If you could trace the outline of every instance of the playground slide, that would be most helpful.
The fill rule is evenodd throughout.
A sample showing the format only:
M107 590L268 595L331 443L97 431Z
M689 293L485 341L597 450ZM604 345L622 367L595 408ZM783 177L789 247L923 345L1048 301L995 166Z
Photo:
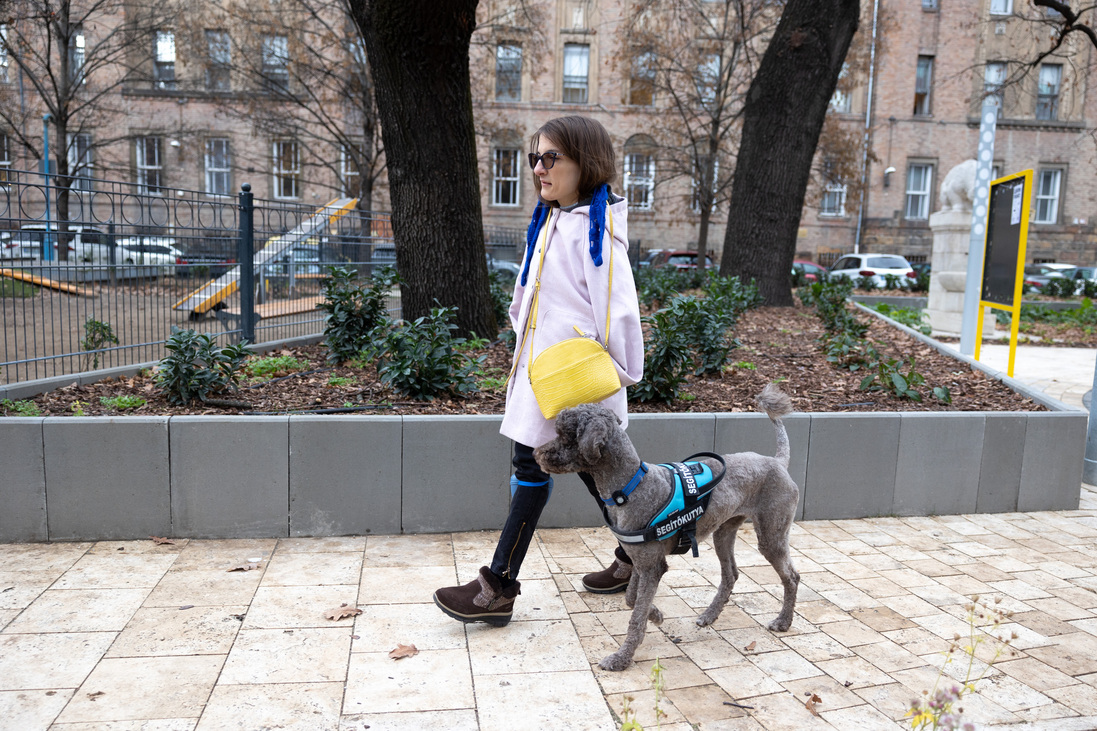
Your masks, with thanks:
M290 232L271 238L255 256L254 263L256 272L268 261L279 256L290 247L301 243L325 229L329 223L350 211L357 204L357 199L341 198L332 201L318 209L312 216ZM240 277L240 266L235 266L224 274L191 293L172 307L176 310L188 310L197 315L208 312L238 289Z

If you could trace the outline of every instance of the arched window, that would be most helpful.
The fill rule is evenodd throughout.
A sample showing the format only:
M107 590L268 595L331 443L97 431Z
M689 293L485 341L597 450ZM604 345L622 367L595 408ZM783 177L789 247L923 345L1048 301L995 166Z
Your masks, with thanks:
M655 179L655 143L648 135L638 134L629 138L625 145L624 164L624 182L625 196L631 209L641 211L653 211Z

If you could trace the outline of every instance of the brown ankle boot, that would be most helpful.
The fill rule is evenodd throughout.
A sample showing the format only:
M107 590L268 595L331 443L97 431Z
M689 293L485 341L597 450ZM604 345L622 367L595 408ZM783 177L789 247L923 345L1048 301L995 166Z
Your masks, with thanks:
M582 580L583 586L592 593L605 594L617 593L626 590L632 571L632 566L615 559L610 566L601 571L585 575Z
M511 619L514 601L520 590L520 582L516 582L504 590L499 580L487 567L482 567L476 580L462 586L448 587L437 590L433 597L435 604L446 614L453 618L466 623L483 622L499 627L507 625Z

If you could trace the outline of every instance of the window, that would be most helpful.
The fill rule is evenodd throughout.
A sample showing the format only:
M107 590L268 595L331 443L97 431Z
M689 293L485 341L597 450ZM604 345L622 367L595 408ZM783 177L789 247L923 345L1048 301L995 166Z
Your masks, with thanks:
M653 209L653 198L655 179L655 163L653 155L644 153L627 153L625 157L624 175L625 195L629 208L640 211L649 211Z
M849 113L851 110L851 96L837 87L830 101L830 106L833 111L841 113ZM840 86L848 75L848 64L844 62L839 76L838 83Z
M843 184L831 182L826 184L821 204L820 215L827 216L845 216L845 204L847 192L847 186Z
M1059 199L1061 186L1062 170L1058 169L1040 169L1036 187L1034 223L1049 224L1054 224L1058 222L1059 212Z
M72 31L69 41L68 55L69 61L69 70L70 80L74 83L86 83L86 79L84 76L85 52L86 53L84 33L81 25L75 25L70 27Z
M991 0L990 7L990 15L1012 15L1013 6L1012 0Z
M12 165L12 157L10 136L6 133L0 132L0 187L2 187L9 181L10 175L10 169Z
M930 97L932 82L933 64L934 58L930 56L918 56L915 89L913 115L931 115Z
M77 134L69 136L67 155L69 170L69 174L72 179L69 189L88 191L92 189L91 181L92 173L91 140L91 134Z
M169 31L157 31L156 36L154 59L154 84L157 89L174 89L176 85L175 78L175 65L176 55L174 33Z
M160 195L164 193L162 185L162 138L154 136L140 137L135 140L135 156L137 180L140 191L146 193Z
M520 169L519 164L520 150L513 148L495 148L493 158L493 180L492 205L507 206L519 206L519 181Z
M206 88L210 91L227 91L231 90L229 70L231 63L231 47L228 32L221 30L205 30L207 50Z
M360 156L359 151L344 144L341 148L341 167L340 171L341 193L344 197L355 198L359 197L361 193L360 186L360 173L358 160Z
M989 99L992 99L998 111L1000 117L1002 113L1003 101L1002 86L1005 80L1007 68L1005 62L987 62L984 72L984 92Z
M10 81L9 72L9 61L7 47L8 26L4 24L0 24L0 83L6 83Z
M496 101L516 102L521 100L522 47L518 45L506 43L497 45L496 54L496 62L495 97Z
M273 143L274 198L279 199L295 199L301 196L301 177L300 160L298 143L294 140L278 140Z
M1036 120L1053 120L1057 119L1062 66L1058 64L1042 64L1040 68L1037 93L1036 112Z
M636 54L633 59L630 79L628 104L632 105L649 106L653 105L654 91L654 86L656 75L656 56L650 52Z
M930 194L932 183L933 165L922 163L914 163L909 165L907 178L906 195L905 218L911 220L928 220L930 203Z
M696 82L698 97L702 104L711 104L715 101L721 76L721 58L719 54L705 54L702 59L697 69Z
M695 159L693 163L693 174L691 177L691 193L690 210L695 213L699 213L701 209L701 179L704 172L703 166L707 164L708 156L701 156L700 159ZM715 211L716 207L715 195L719 176L719 159L713 160L712 181L712 185L711 189L712 195L711 211Z
M587 104L588 100L589 46L584 44L565 44L564 49L563 72L563 92L562 101L567 103Z
M938 5L937 0L922 0L922 10L932 12L938 10Z
M288 40L286 36L276 35L263 35L262 40L262 74L268 92L287 91L289 86L288 55Z
M225 196L230 195L230 161L229 142L228 138L208 138L205 144L205 192L210 195Z

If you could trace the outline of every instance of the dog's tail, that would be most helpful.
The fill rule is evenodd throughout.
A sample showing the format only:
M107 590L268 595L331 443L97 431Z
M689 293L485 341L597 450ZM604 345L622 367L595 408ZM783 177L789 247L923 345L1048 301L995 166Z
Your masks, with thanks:
M776 431L777 447L775 456L787 469L790 459L790 447L787 432L780 418L790 413L793 409L790 397L779 389L775 384L769 383L756 398L759 406L773 422Z

